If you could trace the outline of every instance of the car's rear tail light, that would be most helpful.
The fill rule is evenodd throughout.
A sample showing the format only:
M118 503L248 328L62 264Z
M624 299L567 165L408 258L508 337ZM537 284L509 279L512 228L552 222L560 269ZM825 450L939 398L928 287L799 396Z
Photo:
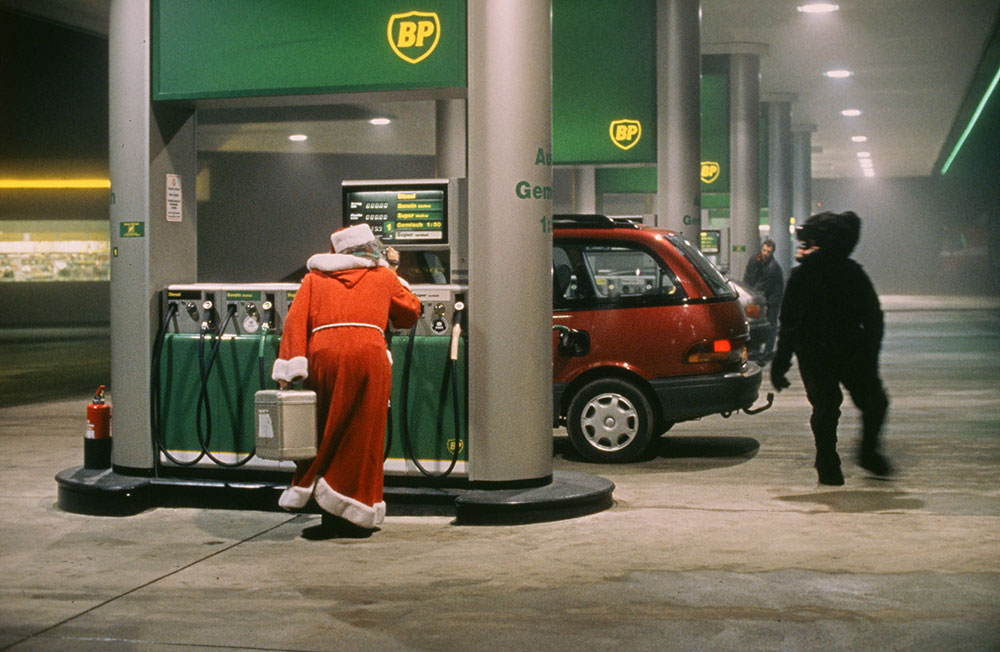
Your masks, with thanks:
M747 360L747 352L745 344L739 341L732 341L728 339L715 339L717 340L704 341L692 347L685 356L685 361L692 364L703 363L713 363L739 362Z
M760 305L753 302L748 302L745 307L745 313L748 318L752 319L756 319L760 318L761 314Z

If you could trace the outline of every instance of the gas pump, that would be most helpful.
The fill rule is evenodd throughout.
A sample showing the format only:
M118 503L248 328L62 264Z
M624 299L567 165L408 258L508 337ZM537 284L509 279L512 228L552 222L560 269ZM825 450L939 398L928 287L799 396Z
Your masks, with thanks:
M466 306L468 302L466 221L463 214L466 203L464 179L434 179L430 180L346 181L342 184L344 226L367 223L384 244L396 248L400 254L399 274L423 303L423 315L409 332L391 331L389 344L393 362L391 404L384 469L387 478L426 479L439 483L449 483L468 478L470 457L467 418Z
M214 467L268 469L294 468L292 464L259 459L254 454L254 393L259 389L273 388L269 372L276 356L281 326L298 285L284 283L257 284L206 284L170 285L162 292L161 305L163 320L154 342L151 387L151 428L159 467Z

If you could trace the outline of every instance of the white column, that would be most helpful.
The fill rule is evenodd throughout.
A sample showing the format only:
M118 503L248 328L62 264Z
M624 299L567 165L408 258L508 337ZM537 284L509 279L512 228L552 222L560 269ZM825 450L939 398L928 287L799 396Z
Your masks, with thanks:
M795 96L790 94L769 94L763 98L766 107L768 124L768 175L769 221L771 238L775 241L775 258L786 275L789 271L792 260L792 248L788 233L793 212L791 107L791 103L795 101Z
M551 108L551 10L549 0L472 0L468 1L469 287L469 382L470 480L479 483L507 483L552 477L551 192Z
M655 205L658 224L679 232L696 245L700 242L701 220L700 197L700 106L700 0L657 0L656 10L657 64L657 193Z
M760 129L760 57L766 50L766 46L750 43L746 44L732 44L730 51L730 113L731 117L730 162L731 169L730 230L730 275L740 279L747 263L759 247L759 218L760 204L759 179Z

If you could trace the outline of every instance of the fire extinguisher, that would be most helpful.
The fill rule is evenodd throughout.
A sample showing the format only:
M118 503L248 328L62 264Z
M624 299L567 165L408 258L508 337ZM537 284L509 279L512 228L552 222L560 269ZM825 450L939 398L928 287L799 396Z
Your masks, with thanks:
M111 415L111 407L105 402L105 386L101 385L96 392L91 403L87 407L87 422L84 445L84 468L91 469L106 469L111 467L111 433L110 429Z

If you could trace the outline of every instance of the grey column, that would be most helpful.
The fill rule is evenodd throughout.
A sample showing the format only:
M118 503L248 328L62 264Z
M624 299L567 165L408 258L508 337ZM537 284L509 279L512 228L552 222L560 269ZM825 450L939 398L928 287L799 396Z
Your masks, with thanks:
M811 189L812 172L811 165L812 148L811 143L811 134L816 130L816 126L811 124L793 125L792 132L792 178L793 198L792 203L794 220L797 225L801 224L813 213ZM789 240L793 252L795 240L794 235L790 235Z
M196 272L196 221L194 119L191 110L153 107L150 98L150 3L132 0L111 0L109 22L109 119L111 196L110 225L113 253L111 261L111 392L113 400L113 463L115 467L145 470L153 468L154 449L150 426L150 386L152 341L158 327L160 290L168 284L195 281ZM182 222L166 221L166 173L181 175L183 193ZM141 237L123 237L124 232L141 233ZM130 232L129 223L138 224Z
M657 177L658 189L655 206L658 225L680 232L692 243L699 243L701 229L700 188L700 4L699 0L657 0L656 10L657 66Z
M750 258L759 249L759 213L760 207L759 176L760 64L760 53L751 48L730 53L730 99L731 127L730 162L731 166L730 275L740 279Z
M466 123L465 100L459 99L436 100L436 133L437 177L442 178L465 178L467 174L466 143Z
M470 289L469 294L469 381L470 479L475 482L509 482L549 478L552 474L551 195L551 165L535 164L540 149L551 160L551 14L549 0L469 0L468 5L468 92Z
M574 212L585 214L594 214L599 212L597 207L596 170L595 166L578 166L573 169L573 200Z
M787 94L775 95L770 94L763 98L766 107L768 124L768 183L770 236L775 242L775 258L780 265L784 273L788 273L792 261L791 244L788 235L793 212L791 106L796 97Z

